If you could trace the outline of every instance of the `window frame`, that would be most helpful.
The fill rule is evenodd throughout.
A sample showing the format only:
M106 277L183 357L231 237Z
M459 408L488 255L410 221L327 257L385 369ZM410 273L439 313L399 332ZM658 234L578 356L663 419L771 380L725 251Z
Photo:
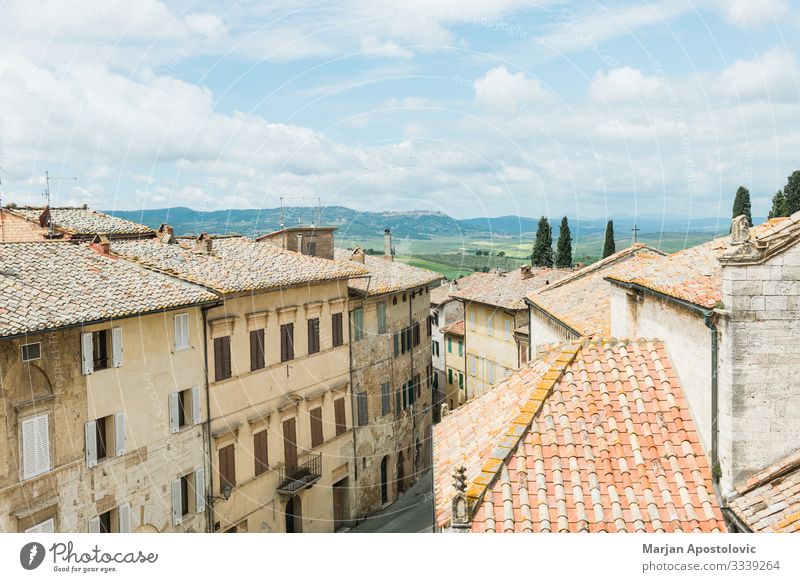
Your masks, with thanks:
M41 347L41 342L31 342L20 345L20 356L22 363L28 363L34 361L40 360L42 356ZM25 354L26 352L26 348L30 348L33 346L38 346L38 354L34 357L30 357L26 358Z
M177 352L186 350L191 347L189 328L189 316L188 312L175 314L173 318L174 334L174 351ZM180 324L186 328L181 330L181 335L185 330L185 344L178 344L179 336L178 332L179 330L179 321L184 323Z

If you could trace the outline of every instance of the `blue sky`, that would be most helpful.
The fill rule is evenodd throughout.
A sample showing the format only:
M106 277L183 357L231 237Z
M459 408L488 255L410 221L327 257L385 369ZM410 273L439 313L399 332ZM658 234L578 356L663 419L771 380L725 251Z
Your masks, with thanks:
M0 191L5 202L41 204L42 174L78 178L53 183L54 205L86 203L96 207L128 209L181 206L203 209L275 207L281 198L319 196L324 204L341 204L360 209L437 210L459 217L512 214L602 218L624 214L727 215L737 185L751 187L755 215L765 215L772 195L800 165L800 80L797 73L800 5L790 0L663 0L651 2L460 1L310 2L137 2L78 0L67 7L58 2L4 2L0 7Z

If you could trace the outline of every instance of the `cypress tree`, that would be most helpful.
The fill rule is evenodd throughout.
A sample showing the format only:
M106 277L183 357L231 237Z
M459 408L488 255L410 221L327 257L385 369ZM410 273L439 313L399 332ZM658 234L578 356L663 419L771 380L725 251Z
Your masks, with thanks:
M552 231L547 218L543 216L539 220L535 241L531 258L532 265L538 267L553 267Z
M616 252L614 236L613 221L609 220L606 227L602 258L605 258L615 253Z
M794 171L789 177L786 185L783 190L784 201L781 216L789 216L800 210L800 171Z
M750 193L748 189L740 186L736 192L735 199L733 205L732 218L735 218L741 215L746 215L749 227L753 225L752 221L751 208Z
M571 234L567 218L565 215L561 221L559 237L556 250L555 266L558 268L572 268L572 253Z
M768 218L775 218L785 216L783 212L784 200L784 193L780 190L777 191L772 200L772 207L768 215Z

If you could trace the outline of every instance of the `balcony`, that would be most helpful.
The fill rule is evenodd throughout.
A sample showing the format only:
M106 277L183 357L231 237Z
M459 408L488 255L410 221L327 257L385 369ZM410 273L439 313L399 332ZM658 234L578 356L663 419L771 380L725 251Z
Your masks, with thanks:
M282 495L293 496L303 490L312 486L321 476L321 464L322 453L309 452L299 458L296 466L288 466L284 464L279 467L279 478L278 493Z

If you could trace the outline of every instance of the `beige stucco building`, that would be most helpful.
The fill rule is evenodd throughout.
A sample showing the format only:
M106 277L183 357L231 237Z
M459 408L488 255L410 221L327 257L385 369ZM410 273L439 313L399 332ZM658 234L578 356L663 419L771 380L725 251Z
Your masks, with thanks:
M204 384L201 310L217 300L205 289L109 257L104 246L50 242L22 244L0 243L0 385L6 405L0 411L6 434L0 446L0 531L73 532L206 531L205 503L207 490ZM169 414L179 394L183 398L179 416Z

